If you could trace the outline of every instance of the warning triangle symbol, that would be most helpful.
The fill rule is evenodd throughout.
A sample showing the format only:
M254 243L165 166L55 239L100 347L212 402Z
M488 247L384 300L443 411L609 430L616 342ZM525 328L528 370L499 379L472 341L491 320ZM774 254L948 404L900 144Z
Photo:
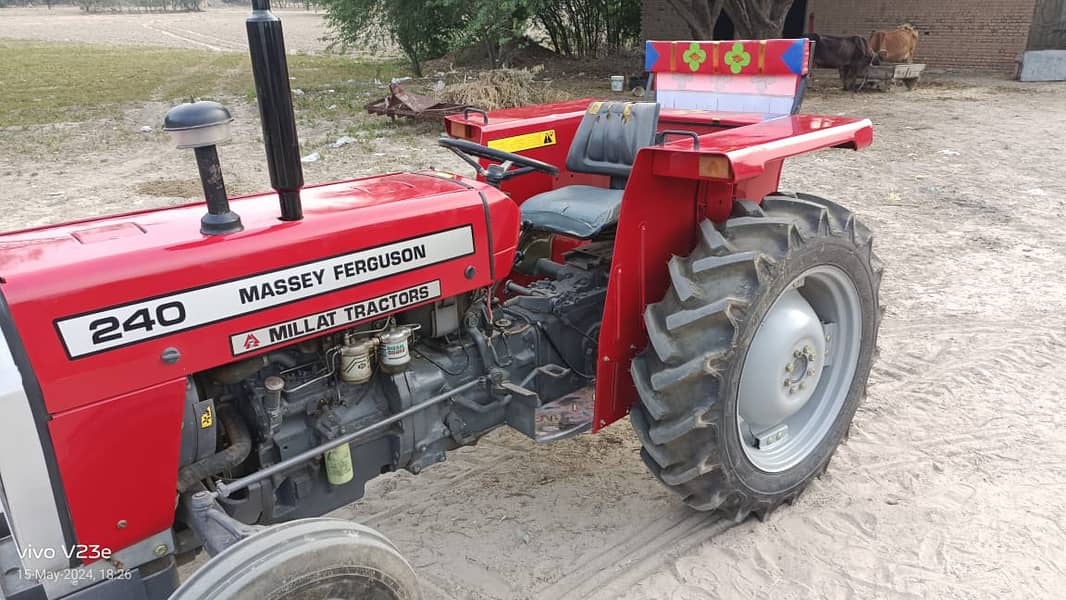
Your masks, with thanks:
M544 143L546 144L550 144L554 143L553 135L551 132L547 132L544 137Z
M261 345L261 344L257 337L253 334L248 334L246 338L244 343L244 347L246 350L255 348Z

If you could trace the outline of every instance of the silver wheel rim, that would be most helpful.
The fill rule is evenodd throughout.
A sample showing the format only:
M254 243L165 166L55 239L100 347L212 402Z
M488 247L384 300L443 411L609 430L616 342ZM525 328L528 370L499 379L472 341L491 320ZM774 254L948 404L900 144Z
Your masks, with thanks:
M855 374L861 347L862 317L858 293L850 277L837 266L823 265L808 270L794 279L774 301L754 336L743 363L738 391L736 420L742 446L747 459L757 468L766 472L782 472L794 467L814 451L826 437L844 405Z

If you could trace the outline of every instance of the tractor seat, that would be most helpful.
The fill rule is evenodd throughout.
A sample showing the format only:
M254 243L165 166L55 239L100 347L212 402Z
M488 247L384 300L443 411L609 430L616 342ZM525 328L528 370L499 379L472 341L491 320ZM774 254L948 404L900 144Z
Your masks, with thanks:
M566 235L582 239L590 239L616 224L619 216L624 187L639 149L653 144L659 115L658 103L593 102L586 112L576 132L566 159L566 168L572 172L610 176L611 188L605 188L583 185L572 185L559 188L530 197L521 206L522 221L537 230Z

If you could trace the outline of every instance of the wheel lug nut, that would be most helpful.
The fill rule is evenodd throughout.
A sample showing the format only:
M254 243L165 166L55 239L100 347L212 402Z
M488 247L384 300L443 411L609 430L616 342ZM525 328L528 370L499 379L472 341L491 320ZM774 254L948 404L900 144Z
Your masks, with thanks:
M799 350L795 350L793 354L794 359L795 358L798 358L802 356L804 354Z
M785 370L787 373L791 373L794 371L795 367L794 363L789 363L785 365Z
M783 387L788 388L789 388L791 384L791 380L786 378L783 383Z
M801 381L798 385L798 389L801 390L805 389L805 383Z

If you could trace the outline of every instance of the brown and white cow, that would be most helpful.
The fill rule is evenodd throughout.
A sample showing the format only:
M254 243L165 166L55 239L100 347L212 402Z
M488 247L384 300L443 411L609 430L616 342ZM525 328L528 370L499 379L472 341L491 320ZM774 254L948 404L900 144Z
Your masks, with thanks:
M918 32L910 23L904 23L894 30L880 31L873 32L869 39L869 45L880 61L896 63L911 63L918 43Z

